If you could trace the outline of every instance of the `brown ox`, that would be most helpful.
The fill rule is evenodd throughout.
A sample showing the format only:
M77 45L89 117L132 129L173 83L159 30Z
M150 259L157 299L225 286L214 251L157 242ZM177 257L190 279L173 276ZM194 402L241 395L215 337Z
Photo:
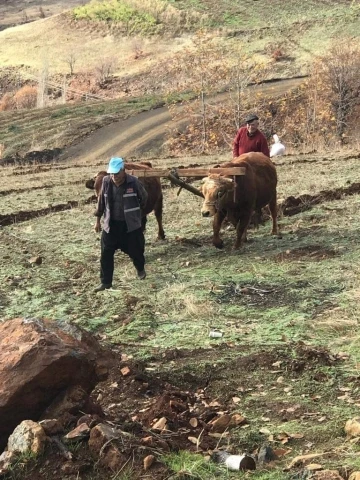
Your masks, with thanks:
M147 219L146 215L153 211L155 215L158 225L158 239L165 239L165 234L163 228L162 221L163 199L161 183L158 177L151 177L147 178L138 178L143 184L148 194L147 202L143 212L144 216L142 221L143 225L143 231L145 230ZM106 171L100 171L93 179L86 181L85 186L90 189L94 189L97 197L98 197L101 191L103 178L108 175ZM125 168L129 170L147 169L151 170L152 166L150 162L141 162L137 163L125 163Z
M261 212L261 208L268 205L272 219L272 235L278 235L276 190L277 182L277 176L275 167L269 158L261 153L252 152L244 154L230 162L222 163L219 167L245 167L245 175L233 177L225 177L213 174L204 179L202 190L205 199L201 210L203 218L214 216L213 227L213 245L218 248L223 248L223 242L219 235L220 229L225 216L236 227L237 237L234 248L239 248L246 239L246 233L252 214Z

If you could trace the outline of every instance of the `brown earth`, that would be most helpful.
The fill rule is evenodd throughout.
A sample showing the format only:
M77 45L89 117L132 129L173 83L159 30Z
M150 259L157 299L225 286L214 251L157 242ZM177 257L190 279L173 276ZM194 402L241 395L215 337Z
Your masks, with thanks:
M206 453L219 449L221 434L225 439L231 437L232 430L246 427L248 423L234 403L234 397L250 398L259 387L257 373L267 376L272 371L274 362L281 364L283 370L300 377L304 374L316 376L319 366L329 367L340 362L340 358L321 347L309 346L299 342L285 345L277 350L264 348L256 353L245 352L243 346L238 347L223 345L209 349L185 350L169 350L155 355L146 362L132 360L118 351L118 359L112 368L108 379L97 386L92 395L94 402L100 405L105 413L104 423L121 429L121 440L111 443L120 449L125 461L124 472L130 471L132 479L144 478L167 479L171 473L163 463L161 458L164 454L181 450ZM67 461L61 457L57 448L50 442L43 457L17 465L17 472L33 480L43 479L43 472L55 478L63 478L67 474L74 478L106 480L111 477L111 470L102 464L89 450L88 443L79 441L71 450L73 460ZM287 401L270 404L266 398L257 401L284 422L294 419L306 419L310 413L296 406L291 410ZM266 436L241 439L226 448L234 454L240 449L254 455L258 452ZM233 360L213 365L214 359L232 347ZM158 372L155 365L176 360L176 368L171 372ZM150 454L156 457L145 478L143 463L145 457ZM166 418L166 429L156 431L152 426L161 418ZM185 368L195 362L206 367L184 374ZM78 419L74 418L66 430L74 428ZM242 383L233 373L243 371ZM231 417L236 424L229 424ZM194 443L194 439L199 439L199 444Z

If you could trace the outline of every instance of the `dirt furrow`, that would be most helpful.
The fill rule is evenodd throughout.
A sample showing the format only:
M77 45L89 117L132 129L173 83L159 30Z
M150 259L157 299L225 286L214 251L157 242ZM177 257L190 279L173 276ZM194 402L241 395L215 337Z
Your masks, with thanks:
M346 187L341 187L334 189L324 190L314 195L308 194L304 194L297 197L293 196L286 197L280 208L284 216L292 216L310 209L314 206L327 201L338 200L344 196L348 196L360 193L360 182L356 182Z
M298 197L292 196L287 197L278 208L284 216L292 216L310 209L314 206L327 201L338 200L345 196L360 194L360 182L356 182L346 187L342 187L330 190L324 190L315 195L305 194ZM91 203L97 199L94 195L83 201L69 201L66 203L53 206L37 210L22 211L10 214L0 215L0 226L5 226L29 220L36 217L46 215L55 212L62 211L78 207L82 205Z
M96 200L96 196L94 195L83 201L69 201L64 204L60 204L45 208L36 210L21 211L16 213L0 215L0 226L5 226L30 220L37 217L47 215L51 213L62 211L74 208L82 205L91 203Z

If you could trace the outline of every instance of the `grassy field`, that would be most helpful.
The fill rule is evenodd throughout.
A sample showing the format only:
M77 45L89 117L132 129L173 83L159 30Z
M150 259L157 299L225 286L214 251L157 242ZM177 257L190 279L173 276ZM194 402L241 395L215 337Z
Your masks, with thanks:
M136 280L134 268L123 254L117 254L113 290L93 294L92 289L99 281L99 236L92 231L94 205L85 203L92 193L82 183L102 167L83 163L76 165L27 167L3 167L0 172L2 179L2 215L28 209L34 217L28 221L17 221L0 229L1 263L0 314L3 319L19 316L61 318L80 325L100 336L103 341L151 367L152 375L180 388L194 390L205 388L208 397L228 403L230 409L240 410L250 423L245 427L234 429L230 436L219 441L222 447L229 443L239 451L250 450L269 438L272 446L281 446L283 432L289 435L288 452L274 471L260 470L251 478L274 480L288 479L290 474L280 470L298 453L328 453L317 462L326 467L360 467L358 444L347 442L343 428L346 420L357 414L360 401L358 382L360 361L359 312L359 197L354 195L319 204L297 215L280 219L283 239L274 239L269 234L269 225L250 232L250 241L241 252L233 252L234 230L223 231L225 249L219 252L211 244L211 223L200 216L201 200L186 191L177 196L177 189L165 188L165 206L164 225L167 241L155 241L156 221L150 216L146 235L147 279L143 282ZM360 170L357 155L334 155L325 157L315 156L284 157L278 161L279 198L347 186L360 180ZM38 212L50 204L65 203L72 200L79 202L77 207L41 216ZM181 164L214 164L225 157L181 158ZM209 339L209 330L214 327L223 331L223 338ZM155 165L178 165L179 159L153 160ZM42 265L31 265L28 260L37 255L42 257ZM164 362L163 358L171 352L177 353L172 360Z

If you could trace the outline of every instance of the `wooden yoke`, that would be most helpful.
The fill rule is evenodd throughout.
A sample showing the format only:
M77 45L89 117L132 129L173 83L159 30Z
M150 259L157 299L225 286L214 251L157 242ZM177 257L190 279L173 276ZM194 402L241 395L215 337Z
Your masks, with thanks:
M126 173L130 174L137 177L169 177L170 174L176 173L178 177L205 177L211 174L230 175L232 176L245 175L245 168L241 167L219 168L214 168L179 168L175 169L165 168L164 169L158 168L153 168L144 170L140 169L126 169Z
M129 169L126 169L126 173L142 178L155 177L164 177L169 179L174 184L180 186L178 196L183 188L198 196L204 198L204 196L200 190L179 178L182 177L198 177L202 178L207 176L210 174L215 174L233 176L235 181L235 177L239 175L245 175L247 169L241 167L220 168L177 168L167 169L153 168L144 170L140 169L133 170ZM235 195L235 189L234 191L234 197Z

